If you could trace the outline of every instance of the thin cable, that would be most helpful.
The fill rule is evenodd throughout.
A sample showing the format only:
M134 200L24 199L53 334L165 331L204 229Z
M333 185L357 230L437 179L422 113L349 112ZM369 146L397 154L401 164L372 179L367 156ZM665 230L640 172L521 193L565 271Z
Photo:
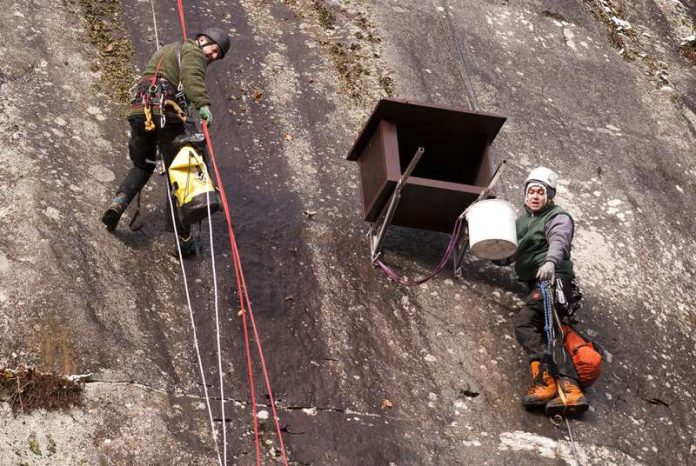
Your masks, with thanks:
M207 408L217 455L220 466L224 466L221 457L217 440L217 434L215 429L210 402L208 394L204 371L197 336L196 328L190 296L183 256L180 244L176 219L172 198L172 193L167 181L168 191L168 196L174 231L179 259L181 266L188 308L190 316L194 342L204 393Z
M227 465L227 443L226 420L225 404L224 385L222 361L222 351L220 339L219 302L218 283L216 269L215 255L212 222L212 214L210 206L210 191L206 191L206 196L208 220L209 237L212 273L213 277L215 318L219 378L220 389L222 421L223 439L223 449L224 465Z
M579 466L580 464L578 458L575 442L570 425L570 424L567 417L566 416L565 421L569 436L573 454L575 462L575 466Z
M467 95L466 96L469 106L472 110L479 111L479 105L471 83L466 70L464 54L462 50L454 29L446 0L441 0L442 6L440 7L444 12L447 23L446 26L440 16L436 2L432 0L432 4L435 9L435 11L444 33L447 41L450 42L450 47L456 51L460 63L459 70L459 74Z
M150 0L152 14L154 27L155 37L156 49L159 50L160 48L160 44L158 36L158 30L156 17L154 4L154 0Z

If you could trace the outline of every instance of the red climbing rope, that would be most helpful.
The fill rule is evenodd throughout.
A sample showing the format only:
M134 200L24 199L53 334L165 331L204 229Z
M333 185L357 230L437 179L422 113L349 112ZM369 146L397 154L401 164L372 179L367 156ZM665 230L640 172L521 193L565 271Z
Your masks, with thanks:
M249 296L234 232L226 194L223 186L207 124L204 120L202 126L213 167L227 223L229 238L241 307L240 312L243 324L245 337L245 348L246 352L253 411L257 464L261 465L260 458L260 446L256 408L254 382L251 355L249 347L249 341L247 317L248 313L256 343L265 383L269 398L281 452L285 465L289 464L287 457L274 398L271 387L266 364Z
M182 36L185 41L188 37L187 36L187 31L184 13L184 10L182 0L177 0L178 11L179 13L180 22L182 29Z
M256 411L256 398L255 387L248 331L246 297L244 277L238 252L227 199L226 193L224 189L214 153L206 122L203 121L202 126L213 167L226 220L227 220L228 233L232 255L233 263L237 284L237 288L240 301L240 309L239 313L242 320L245 340L245 351L246 355L251 397L252 412L254 429L257 464L260 464L260 445L258 423Z
M272 391L260 339L248 293L240 256L235 237L229 206L217 163L208 129L207 122L203 120L202 125L203 131L212 163L227 224L233 263L237 285L237 289L240 301L240 309L239 314L242 320L245 342L245 351L246 355L252 408L255 441L256 459L257 466L261 464L261 457L258 420L256 409L256 394L248 327L250 322L252 328L264 379L269 398L281 452L285 466L289 465L275 402ZM187 39L185 16L182 0L177 0L178 11L184 40Z

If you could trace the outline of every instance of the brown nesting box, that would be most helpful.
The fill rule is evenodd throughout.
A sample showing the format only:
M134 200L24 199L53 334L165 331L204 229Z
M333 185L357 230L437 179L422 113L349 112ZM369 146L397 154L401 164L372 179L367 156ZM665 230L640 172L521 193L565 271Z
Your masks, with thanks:
M493 173L490 146L506 119L500 116L447 107L414 103L395 99L382 99L377 105L350 152L347 158L358 162L360 174L364 215L366 221L375 222L384 209L398 181L419 147L423 147L425 152L412 175L408 178L392 222L397 225L435 231L450 232L456 219L479 195L487 185Z

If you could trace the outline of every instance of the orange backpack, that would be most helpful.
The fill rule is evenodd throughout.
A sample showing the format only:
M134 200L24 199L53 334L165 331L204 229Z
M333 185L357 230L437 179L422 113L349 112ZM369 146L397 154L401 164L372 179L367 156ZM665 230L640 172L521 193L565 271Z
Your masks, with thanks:
M584 387L588 387L597 381L600 375L602 360L602 354L598 351L599 347L579 333L572 327L567 325L563 325L564 339L564 344L565 348L572 358L575 367L579 377L580 384Z

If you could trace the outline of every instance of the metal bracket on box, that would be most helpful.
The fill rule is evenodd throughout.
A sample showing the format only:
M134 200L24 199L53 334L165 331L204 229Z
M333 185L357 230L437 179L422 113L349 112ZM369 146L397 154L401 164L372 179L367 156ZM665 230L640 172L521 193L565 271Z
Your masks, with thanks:
M400 200L402 192L408 179L412 174L424 153L424 148L420 147L402 175L389 199L387 206L380 214L372 225L368 233L370 244L372 262L377 263L380 257L387 231L392 221ZM477 199L464 210L456 220L462 224L460 229L454 228L459 232L454 240L454 250L450 249L453 259L454 273L456 278L462 278L462 264L464 256L469 248L469 232L466 220L466 215L473 204L487 198L497 182L506 163L504 159L497 167L487 187L482 190Z
M386 236L386 232L391 223L407 180L412 174L424 153L424 148L419 147L414 156L401 176L390 198L387 209L379 216L377 220L371 227L368 233L371 251L371 258L373 263L378 260Z
M466 220L464 220L465 224L463 226L459 237L456 241L456 245L453 254L453 262L454 272L455 278L462 278L462 265L463 259L469 247L469 242L468 225L466 224Z

